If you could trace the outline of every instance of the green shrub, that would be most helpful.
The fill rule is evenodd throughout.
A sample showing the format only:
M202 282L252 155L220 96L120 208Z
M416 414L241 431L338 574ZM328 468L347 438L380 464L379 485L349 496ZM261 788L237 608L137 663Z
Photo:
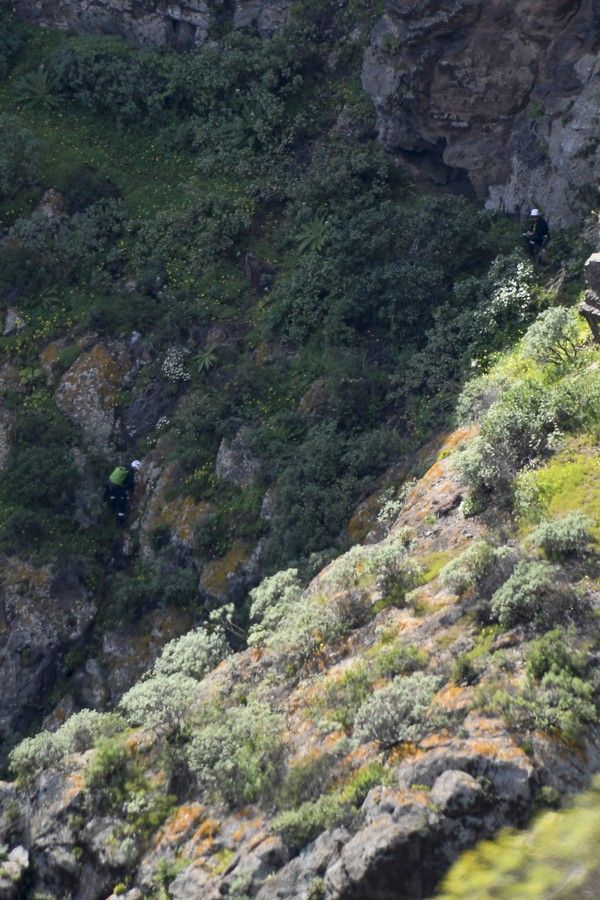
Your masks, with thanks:
M583 676L586 666L586 653L577 652L573 646L575 635L561 628L556 628L537 639L530 644L526 656L526 671L536 679L541 679L549 672L556 674L564 670L574 676Z
M104 811L122 811L122 805L126 797L127 791L126 786L128 779L128 751L121 739L105 739L100 741L93 757L84 770L84 779L86 790L93 796L95 805Z
M301 804L297 809L284 811L278 814L273 821L273 829L280 833L291 849L298 850L315 838L323 831L344 823L351 824L371 788L377 785L389 782L389 774L380 764L376 763L358 770L350 779L347 785L334 793L322 795L319 799Z
M376 741L384 747L389 747L402 741L419 741L430 731L435 729L436 725L435 717L431 715L431 702L434 694L439 686L439 678L421 673L415 673L407 676L398 676L387 686L378 691L364 702L356 715L354 733L358 740L365 741Z
M55 108L60 104L55 92L55 88L52 77L43 66L39 66L37 70L28 72L14 81L12 87L12 93L16 103L35 108Z
M452 666L451 679L456 685L465 684L472 684L478 679L478 673L469 654L462 654L457 657Z
M85 709L68 718L65 722L55 733L55 740L63 754L77 752L81 753L93 747L97 741L113 737L125 728L125 722L120 715L113 713L101 713L94 710Z
M4 79L9 70L12 59L22 45L25 37L23 28L13 17L4 11L0 11L0 80Z
M522 345L523 355L542 365L546 364L561 365L573 361L577 352L578 332L578 320L576 311L560 306L544 310L529 328L523 339Z
M598 717L594 699L594 687L563 669L556 672L549 670L538 682L527 679L519 690L509 692L501 691L493 695L487 705L488 710L505 716L510 725L521 733L525 730L537 730L545 732L558 732L568 740L577 741L581 738L585 725L597 722Z
M578 510L556 520L551 520L541 523L530 535L531 542L542 549L548 559L558 561L584 552L591 541L590 528L594 522Z
M558 620L576 616L583 611L584 605L571 586L561 581L559 568L546 562L524 561L517 564L513 573L501 587L492 596L490 605L492 615L503 628L507 629L519 624L531 623L541 628L548 628Z
M274 651L279 654L289 670L295 670L308 661L325 646L332 643L367 621L370 609L369 596L359 588L341 591L331 594L320 593L316 585L303 598L303 602L292 606L280 623L279 627L268 640L267 645Z
M312 801L321 796L330 785L335 773L335 766L339 753L310 753L289 768L277 796L277 806L281 808L295 808L306 802Z
M297 809L283 811L274 818L272 825L273 829L280 834L288 846L293 850L298 850L313 840L322 832L349 821L350 823L356 812L347 804L343 802L338 794L325 794L317 800L304 803Z
M457 557L449 562L440 572L439 578L442 585L448 590L461 596L474 588L484 579L494 561L495 551L486 541L478 541L470 546Z
M196 778L199 790L209 796L215 794L233 806L260 800L265 803L276 791L282 777L283 757L282 731L283 723L279 715L273 713L268 705L252 698L246 705L224 710L214 721L195 731L186 752L190 769Z
M251 645L264 643L276 631L283 619L292 612L295 605L299 603L303 588L298 579L298 570L292 568L278 573L263 580L260 585L250 591L250 618L252 622L248 636L248 643Z
M181 66L177 54L150 50L139 52L120 39L108 37L104 38L82 38L63 43L53 54L50 60L49 71L58 93L75 100L92 113L110 112L120 123L126 124L143 122L148 124L164 121L168 105L177 104L178 97L174 77Z
M123 696L119 704L127 720L131 725L140 726L157 731L172 732L181 726L191 713L198 695L198 682L193 678L181 673L166 675L156 675L138 683Z
M373 666L375 674L379 677L392 678L398 675L407 675L424 668L427 666L427 655L417 646L399 641L392 645L380 649L373 657Z
M46 768L56 765L61 760L61 752L57 744L54 734L49 732L41 732L31 738L27 738L20 742L11 752L9 758L9 767L12 774L20 778L27 778Z
M121 267L120 252L117 243L123 232L124 216L122 205L114 199L98 200L85 210L70 216L60 216L50 219L41 212L34 212L30 217L18 219L11 228L11 234L33 258L48 278L60 284L82 282L96 289L106 290L113 285L113 272Z
M550 438L557 426L557 412L554 398L547 388L536 382L524 382L505 392L490 408L482 424L481 433L457 455L456 464L465 482L476 491L491 492L507 492L520 469L534 460L543 457L548 451Z
M463 388L457 402L455 409L455 421L458 426L480 421L488 411L500 398L509 385L509 380L493 371L484 374L467 382Z
M83 752L93 747L96 742L113 736L125 728L125 722L121 717L113 713L101 713L91 710L83 710L68 719L56 732L43 731L31 738L25 739L12 750L9 759L10 770L20 778L30 777L39 771L59 763L65 755L75 752Z
M358 665L350 669L340 677L327 679L314 704L315 714L321 714L335 727L351 728L358 709L370 693L371 676L367 666Z
M18 119L5 113L0 113L0 198L13 196L20 189L35 180L39 172L42 143L28 130L22 127Z
M222 628L217 628L210 632L204 628L200 628L168 643L164 648L154 667L154 674L168 676L180 674L200 680L210 671L216 667L231 651Z

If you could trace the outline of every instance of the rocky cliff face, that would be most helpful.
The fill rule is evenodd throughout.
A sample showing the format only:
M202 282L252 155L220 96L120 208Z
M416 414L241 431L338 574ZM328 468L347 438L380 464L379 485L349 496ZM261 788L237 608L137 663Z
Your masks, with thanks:
M285 19L289 0L239 0L233 7L223 0L211 3L202 0L170 3L165 0L154 2L147 0L62 0L55 2L44 0L18 0L15 6L20 16L31 23L47 27L54 27L82 33L116 34L133 40L142 46L169 45L184 50L199 46L204 42L211 24L218 15L232 15L235 27L245 27L255 23L265 35L273 32Z
M594 99L598 84L598 30L600 7L595 1L569 2L562 0L525 0L509 4L492 0L463 0L459 2L394 0L373 30L363 64L363 84L376 105L379 138L390 151L402 155L415 168L441 184L462 182L490 206L512 213L523 212L528 205L539 205L556 221L569 221L576 217L585 187L596 184L600 161Z

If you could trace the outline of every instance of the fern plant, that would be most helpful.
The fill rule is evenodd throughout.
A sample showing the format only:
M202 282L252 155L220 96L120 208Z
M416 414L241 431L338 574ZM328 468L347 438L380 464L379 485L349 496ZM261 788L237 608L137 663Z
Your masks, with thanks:
M202 352L196 356L195 361L199 372L205 374L214 368L218 361L218 354L213 348Z
M325 245L327 234L327 219L322 213L316 216L301 229L298 235L298 241L297 246L300 253L317 252L321 252Z
M35 108L56 108L59 104L59 99L56 95L53 81L47 70L41 65L37 70L29 72L17 79L13 86L13 96L16 102Z

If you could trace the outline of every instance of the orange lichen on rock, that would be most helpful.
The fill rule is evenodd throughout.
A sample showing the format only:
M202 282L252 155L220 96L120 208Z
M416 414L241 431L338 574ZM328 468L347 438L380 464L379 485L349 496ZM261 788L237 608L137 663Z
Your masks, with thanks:
M417 759L424 755L417 745L411 742L404 742L397 745L390 750L386 760L387 764L394 766L409 759Z
M442 708L448 710L463 710L470 707L473 697L473 690L469 687L463 687L453 684L447 684L435 695L435 703Z
M207 813L205 807L199 803L192 804L179 806L174 813L166 822L158 834L156 844L179 844L203 816Z

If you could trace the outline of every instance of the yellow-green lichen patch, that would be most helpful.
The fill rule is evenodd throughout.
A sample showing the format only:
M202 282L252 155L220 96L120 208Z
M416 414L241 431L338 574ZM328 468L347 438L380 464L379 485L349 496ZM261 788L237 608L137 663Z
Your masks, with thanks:
M440 572L448 562L456 556L459 551L457 547L452 549L432 552L418 559L419 564L423 569L418 579L420 585L424 585L437 578Z
M600 461L597 448L578 440L542 468L522 474L517 483L517 503L524 525L524 533L528 530L527 522L531 523L545 516L559 518L573 511L577 510L588 516L594 522L591 531L596 541L600 541Z
M217 597L225 597L227 593L229 575L233 573L248 559L249 551L248 545L242 541L236 541L226 555L222 558L209 563L203 569L200 581L202 588Z

